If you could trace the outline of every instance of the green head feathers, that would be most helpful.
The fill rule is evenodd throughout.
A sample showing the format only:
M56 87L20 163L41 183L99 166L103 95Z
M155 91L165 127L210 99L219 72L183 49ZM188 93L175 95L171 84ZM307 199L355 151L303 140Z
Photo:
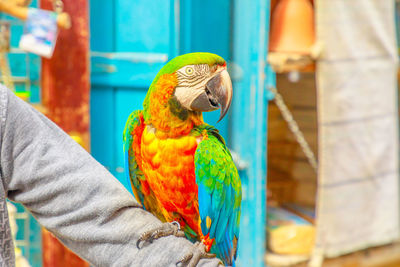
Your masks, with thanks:
M169 61L158 73L152 83L150 87L149 91L151 91L154 85L163 74L171 74L183 67L187 65L206 64L211 66L216 64L221 65L225 64L225 60L221 57L217 55L212 53L202 52L197 52L193 53L190 53L178 56Z
M187 65L205 64L212 65L218 64L222 65L226 62L223 58L215 54L203 52L197 52L195 53L190 53L178 56L169 61L159 72L153 82L157 80L159 76L165 74L169 74L173 73L177 70Z

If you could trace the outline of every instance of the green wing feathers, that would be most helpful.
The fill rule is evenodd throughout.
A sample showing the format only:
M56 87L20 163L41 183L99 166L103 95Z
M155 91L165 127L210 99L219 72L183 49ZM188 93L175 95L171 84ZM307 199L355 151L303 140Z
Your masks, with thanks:
M226 265L232 265L236 256L240 217L241 191L241 184L239 176L230 153L225 144L223 139L215 128L207 125L198 131L207 131L208 137L201 141L198 146L195 155L195 166L196 182L198 186L199 209L201 222L201 229L204 235L209 234L209 238L215 238L214 244L211 250L212 253L216 253L218 257L222 259Z

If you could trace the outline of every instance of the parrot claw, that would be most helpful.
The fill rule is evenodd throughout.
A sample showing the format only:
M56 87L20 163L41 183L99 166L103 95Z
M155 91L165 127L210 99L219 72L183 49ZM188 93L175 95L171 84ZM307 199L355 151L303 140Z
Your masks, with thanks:
M198 262L203 258L215 258L216 256L215 254L207 253L206 250L206 246L201 242L195 242L194 246L190 252L183 257L180 261L176 263L176 266L180 266L193 267L197 266Z
M174 222L169 223L164 223L160 226L147 231L142 234L141 235L138 240L136 244L137 248L140 249L140 243L144 243L148 242L151 243L158 238L167 236L172 235L179 237L185 237L185 236L184 232L180 229L180 225L178 222L174 221Z

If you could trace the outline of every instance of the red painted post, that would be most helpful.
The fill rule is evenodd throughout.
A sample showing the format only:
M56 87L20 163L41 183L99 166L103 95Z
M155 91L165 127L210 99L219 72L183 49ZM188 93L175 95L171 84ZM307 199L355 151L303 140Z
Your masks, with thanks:
M42 59L42 100L44 105L48 111L48 116L56 123L68 133L76 133L80 135L83 141L85 148L89 148L89 95L90 85L89 80L90 76L89 67L89 50L88 7L87 0L63 0L64 6L64 11L70 14L72 22L72 27L68 30L60 30L53 56L51 59ZM41 0L41 8L48 9L52 9L52 0Z
M89 92L90 88L89 77L89 51L88 4L88 0L63 0L64 6L64 11L70 14L72 22L72 27L68 30L60 30L52 59L42 59L42 68L41 72L42 78L42 102L47 111L46 115L68 133L80 137L85 148L89 150ZM66 248L55 238L48 231L43 231L43 267L89 266L90 265L81 259ZM42 9L52 10L52 0L41 0L40 5Z

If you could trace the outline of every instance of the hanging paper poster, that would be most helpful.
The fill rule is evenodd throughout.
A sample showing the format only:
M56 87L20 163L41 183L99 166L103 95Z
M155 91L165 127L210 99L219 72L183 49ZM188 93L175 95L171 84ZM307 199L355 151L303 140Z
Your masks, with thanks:
M28 15L24 28L24 31L20 41L19 45L21 49L50 59L53 53L57 37L58 30L57 23L57 14L53 12L34 8L29 8Z

